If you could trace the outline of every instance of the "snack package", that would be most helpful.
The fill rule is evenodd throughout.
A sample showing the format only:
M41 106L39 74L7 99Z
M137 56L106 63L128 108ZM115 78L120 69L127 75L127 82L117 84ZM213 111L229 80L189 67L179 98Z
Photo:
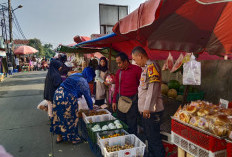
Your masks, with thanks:
M105 81L109 84L113 84L115 81L115 76L113 74L109 74L106 78L106 80Z
M192 55L190 61L184 64L183 67L183 85L200 85L201 83L201 63L196 61L194 55Z

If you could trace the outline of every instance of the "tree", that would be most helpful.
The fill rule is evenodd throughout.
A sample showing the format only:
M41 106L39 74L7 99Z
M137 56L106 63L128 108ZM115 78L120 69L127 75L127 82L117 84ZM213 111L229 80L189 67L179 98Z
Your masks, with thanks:
M36 54L41 57L45 55L44 52L44 47L42 45L41 41L39 39L35 38L34 39L30 39L29 42L29 44L28 45L38 50L39 52Z
M33 39L31 39L30 38L29 43L28 45L38 50L39 52L35 54L40 57L44 57L45 56L46 58L50 58L54 56L55 54L54 50L53 52L53 48L52 44L46 44L42 45L41 41L39 39L35 38Z
M46 58L50 58L54 56L55 54L56 53L52 50L53 48L54 47L50 44L46 44L42 47L44 47L45 56Z

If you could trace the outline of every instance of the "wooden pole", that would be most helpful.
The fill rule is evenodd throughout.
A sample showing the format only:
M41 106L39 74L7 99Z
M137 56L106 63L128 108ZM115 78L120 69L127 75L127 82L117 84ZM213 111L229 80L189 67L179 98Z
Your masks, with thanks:
M185 157L185 151L179 147L178 148L178 157Z
M183 102L182 101L183 105L182 103L183 106L187 103L188 91L190 87L190 85L187 85L185 89L184 89Z
M112 47L111 45L109 52L109 70L111 74L111 69L112 57L111 59L112 53Z

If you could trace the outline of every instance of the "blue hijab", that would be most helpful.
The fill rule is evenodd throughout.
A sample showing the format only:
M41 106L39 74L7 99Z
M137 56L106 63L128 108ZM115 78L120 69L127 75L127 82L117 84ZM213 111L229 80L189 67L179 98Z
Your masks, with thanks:
M94 70L92 68L88 67L84 69L82 73L76 73L69 76L61 85L64 89L66 91L72 94L77 98L80 98L83 94L85 98L90 109L92 109L93 104L92 101L89 87L88 82L90 82L94 79L95 75Z

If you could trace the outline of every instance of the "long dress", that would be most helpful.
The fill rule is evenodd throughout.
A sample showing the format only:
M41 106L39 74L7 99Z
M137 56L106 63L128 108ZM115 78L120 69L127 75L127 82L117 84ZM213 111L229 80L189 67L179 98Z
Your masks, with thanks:
M99 105L105 104L104 103L104 101L106 97L106 87L104 83L104 81L108 72L108 71L105 72L98 70L95 71L96 75L95 79L96 85L96 103L94 104Z
M64 141L78 141L79 139L77 122L78 122L78 100L83 94L85 98L90 109L92 109L92 101L90 93L89 86L86 80L86 79L76 76L73 77L72 75L66 79L56 91L54 96L53 103L53 116L51 119L51 126L50 130L52 133L59 134L61 135Z

